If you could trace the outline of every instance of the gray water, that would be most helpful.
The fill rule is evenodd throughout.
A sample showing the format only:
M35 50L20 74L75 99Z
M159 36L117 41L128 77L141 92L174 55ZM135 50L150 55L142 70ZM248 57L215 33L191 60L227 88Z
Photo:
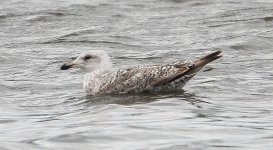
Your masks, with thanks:
M140 150L149 149L186 149L199 150L203 149L266 150L272 149L273 141L273 0L141 0L135 1L103 0L0 0L0 139L0 150L63 150L110 149L123 150L134 149ZM115 67L121 67L142 64L166 63L186 57L197 58L219 49L223 50L224 57L210 64L214 69L208 72L203 72L194 77L186 86L183 92L159 94L149 94L110 96L86 96L82 87L83 73L78 70L63 71L59 69L62 64L70 61L80 53L87 50L105 50L111 55Z

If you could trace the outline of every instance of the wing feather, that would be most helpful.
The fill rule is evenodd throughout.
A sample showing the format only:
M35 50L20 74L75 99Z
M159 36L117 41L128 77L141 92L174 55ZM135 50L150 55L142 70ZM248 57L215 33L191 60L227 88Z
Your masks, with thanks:
M101 85L100 91L108 92L110 94L131 93L141 92L147 90L156 86L164 85L168 83L175 78L186 72L189 68L187 65L157 65L142 67L133 67L128 69L120 70L117 71L109 74L106 74L103 80L104 80L104 84Z

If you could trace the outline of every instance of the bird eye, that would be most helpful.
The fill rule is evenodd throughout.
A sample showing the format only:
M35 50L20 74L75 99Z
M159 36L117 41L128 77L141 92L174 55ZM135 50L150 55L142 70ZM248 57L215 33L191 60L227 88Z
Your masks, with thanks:
M84 60L88 60L93 57L90 55L86 55L84 58Z

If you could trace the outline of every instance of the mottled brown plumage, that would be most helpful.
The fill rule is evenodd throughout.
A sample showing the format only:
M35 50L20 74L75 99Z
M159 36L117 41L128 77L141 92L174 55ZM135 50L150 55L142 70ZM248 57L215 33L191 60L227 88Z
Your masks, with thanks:
M110 68L104 66L110 64L103 64L105 69L98 69L92 70L86 74L84 84L84 88L87 93L91 95L108 94L115 94L136 93L148 91L153 92L165 91L178 90L182 88L190 79L208 63L217 59L221 57L221 51L217 51L193 62L188 60L184 61L178 61L172 64L155 65L141 66L132 67L125 69L114 70ZM97 58L100 58L100 63L104 62L111 62L107 59L99 56L105 56L105 54L101 52L97 52ZM93 56L93 52L90 52L82 54L81 58L85 58L85 55ZM77 61L73 64L76 65ZM98 65L97 63L93 65ZM86 68L91 68L90 66Z

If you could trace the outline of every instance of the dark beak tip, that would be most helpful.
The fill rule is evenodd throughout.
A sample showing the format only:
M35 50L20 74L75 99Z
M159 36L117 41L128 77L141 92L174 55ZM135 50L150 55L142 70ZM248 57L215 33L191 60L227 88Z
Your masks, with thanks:
M65 64L63 64L60 69L63 70L68 70L70 68L69 65Z

